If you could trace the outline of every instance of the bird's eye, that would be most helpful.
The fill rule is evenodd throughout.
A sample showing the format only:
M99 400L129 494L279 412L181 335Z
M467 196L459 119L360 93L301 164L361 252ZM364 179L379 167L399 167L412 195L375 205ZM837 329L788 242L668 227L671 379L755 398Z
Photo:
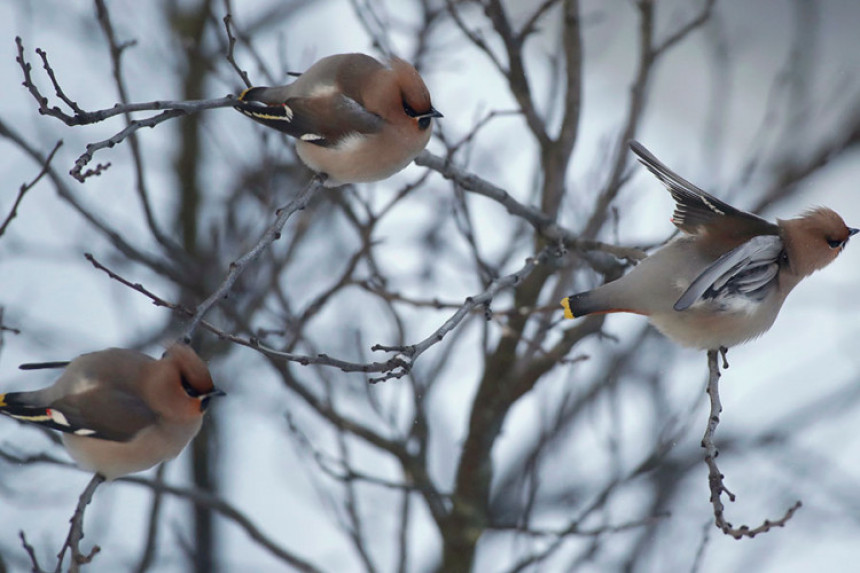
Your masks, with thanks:
M185 374L181 374L180 377L181 384L183 389L190 398L196 398L200 396L201 392L197 391L189 382Z
M831 248L835 249L840 247L844 245L845 241L841 240L829 239L827 239L827 243Z

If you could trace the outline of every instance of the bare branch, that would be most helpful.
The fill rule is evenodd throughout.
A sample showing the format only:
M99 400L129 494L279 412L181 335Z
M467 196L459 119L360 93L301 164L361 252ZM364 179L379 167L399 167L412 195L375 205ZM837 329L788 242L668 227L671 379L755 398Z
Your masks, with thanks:
M629 104L625 120L614 152L615 158L606 184L601 191L595 203L595 208L584 229L582 235L588 238L595 237L606 220L608 208L619 192L625 180L625 169L628 157L627 142L634 138L644 109L648 87L655 63L682 40L701 27L709 20L715 0L706 0L700 13L687 24L681 27L660 44L654 46L654 3L650 0L637 0L636 4L638 9L640 18L639 31L639 61L636 75L632 83Z
M35 186L48 171L51 161L62 144L61 140L57 142L52 150L45 159L39 172L35 178L28 183L22 184L11 209L6 218L0 226L0 238L4 234L8 226L17 215L17 211L26 193Z
M128 105L130 100L126 83L123 78L122 65L122 56L128 48L136 44L135 39L120 43L117 39L107 6L104 0L96 0L97 19L107 40L112 63L112 69L114 81L122 105ZM143 156L136 134L132 133L128 136L130 152L133 159L137 192L146 220L151 232L158 242L171 251L177 250L177 246L163 233L155 218L147 189ZM128 127L134 123L130 112L125 112L124 117ZM81 175L77 162L72 176ZM101 171L97 167L95 172Z
M101 474L95 474L80 496L76 509L70 521L71 525L66 541L57 556L58 560L55 573L60 573L66 550L70 550L70 562L68 572L77 573L82 565L90 563L93 558L101 549L96 544L87 555L80 552L80 541L84 537L83 522L86 507L91 501L96 489L106 480Z
M210 109L233 106L237 101L235 96L229 95L223 98L212 100L184 101L158 101L142 103L119 103L108 109L87 112L67 96L60 86L44 51L40 49L35 50L43 61L43 66L53 85L57 95L73 111L72 115L65 113L58 107L49 107L47 97L43 96L33 81L31 75L31 65L25 60L23 43L20 37L16 37L18 52L17 61L23 72L25 85L38 104L40 113L59 119L69 126L77 126L98 123L112 117L142 111L165 111L141 120L129 120L127 127L108 139L88 145L85 152L77 159L73 168L70 172L78 181L83 182L89 177L98 175L108 168L110 164L98 164L95 168L83 171L84 167L92 160L95 152L105 148L111 148L120 143L143 127L153 127L167 120ZM115 47L115 74L119 74L118 63L120 48ZM112 35L108 35L113 43Z
M22 543L24 549L27 553L31 561L33 568L33 573L46 573L39 564L35 549L27 540L24 531L19 531L19 537Z
M31 65L25 60L23 43L20 37L16 37L18 52L17 60L24 73L24 84L40 106L39 110L42 115L47 115L57 118L67 125L72 126L87 125L101 122L112 117L129 113L144 111L176 111L183 115L200 112L204 110L225 107L232 107L237 101L235 95L229 95L219 99L190 101L178 101L160 100L148 102L117 104L110 108L93 111L85 111L78 105L65 96L54 77L54 85L62 99L73 111L74 115L67 114L57 107L48 108L48 99L41 94L31 77ZM53 77L53 70L47 60L47 56L44 51L37 49L36 53L43 59L43 64L49 76Z
M717 466L716 459L719 453L714 442L714 435L719 424L722 408L719 393L719 383L720 373L717 350L711 350L707 352L709 375L707 390L710 401L710 412L706 429L702 442L702 446L705 450L705 459L709 472L708 478L711 495L710 500L713 506L715 521L715 525L725 534L737 539L745 537L752 538L761 533L765 533L774 527L782 527L803 504L799 500L789 508L782 517L776 520L765 520L760 526L753 528L745 525L735 528L725 518L724 507L721 497L723 493L727 494L730 502L735 500L735 495L725 486L724 477ZM724 361L726 352L722 351Z
M492 523L487 526L491 529L501 531L514 531L532 537L553 537L560 538L568 536L577 536L588 537L602 535L606 533L623 531L629 529L646 526L653 526L656 521L670 517L668 513L645 517L618 524L610 524L593 527L583 527L579 520L572 521L566 526L562 528L543 528L526 527L516 524L504 524Z
M460 324L475 308L483 306L488 308L495 296L502 290L516 286L524 279L538 266L546 263L550 255L550 249L545 249L534 257L529 257L524 265L520 270L494 280L490 284L487 289L476 295L468 297L461 307L433 333L418 343L406 346L394 346L374 345L371 349L375 351L397 352L405 356L412 362L431 347L443 340L446 335ZM382 381L392 378L398 378L404 375L408 369L395 372L390 372L379 378L370 381L374 382Z
M84 255L97 269L107 272L109 277L150 298L156 306L162 306L198 320L196 326L202 326L222 339L253 349L269 357L305 365L315 365L330 366L345 372L383 373L383 377L371 379L371 382L379 382L394 378L401 378L411 370L414 360L428 349L438 343L468 315L477 307L488 304L500 290L514 285L531 272L541 261L536 258L529 258L522 270L496 280L484 291L473 297L469 297L448 320L432 334L417 344L401 346L389 346L375 345L371 350L389 352L397 352L395 356L384 362L357 363L343 360L323 354L313 356L281 351L265 346L256 338L247 338L228 333L214 325L202 320L201 308L204 314L211 306L205 307L205 301L194 311L175 303L170 302L148 290L139 283L134 283L125 279L98 262L90 253ZM538 258L545 259L546 253Z
M259 241L245 254L230 265L230 270L221 285L202 303L198 306L190 323L183 334L183 338L189 341L206 313L220 300L227 296L235 282L249 264L253 263L275 240L280 238L282 229L291 216L297 211L304 209L313 193L321 187L323 181L319 176L315 176L303 190L289 203L276 211L276 219L272 224L263 234Z
M234 56L235 46L237 41L236 37L233 33L232 28L234 27L232 16L229 12L224 16L223 21L228 39L228 50L226 56L227 61L228 61L243 81L246 87L250 87L254 84L252 84L246 71L241 68L236 61Z
M300 571L310 573L317 573L321 570L303 558L282 547L272 538L259 529L247 515L226 501L209 493L195 489L182 488L166 484L160 481L154 481L135 476L125 476L115 481L135 484L146 487L156 492L169 494L186 499L199 506L203 506L211 509L237 525L255 542L281 560Z
M428 167L436 171L445 178L453 180L465 190L479 194L494 200L506 208L510 214L526 220L550 244L562 244L566 247L582 252L601 251L630 262L637 262L645 257L645 253L638 249L617 246L589 239L580 238L558 224L538 209L521 203L515 199L506 191L473 174L460 169L448 161L425 150L415 158L416 164Z
M702 26L707 23L711 16L713 8L717 0L706 0L698 14L687 23L679 28L653 48L654 55L659 57L662 53L667 51L686 38L691 33Z
M81 203L63 178L58 174L54 168L46 164L46 158L19 134L0 120L0 137L5 137L9 139L37 163L46 167L46 174L53 184L58 195L65 201L122 254L131 260L143 263L154 271L182 285L188 286L186 275L177 271L173 264L177 263L189 265L193 264L183 253L173 252L174 263L168 263L136 247L127 241L120 232L113 228L105 221Z
M283 548L275 541L265 534L242 512L226 501L209 493L191 488L183 488L169 485L160 480L152 480L137 476L125 476L116 479L113 483L130 483L146 487L156 493L173 495L188 500L196 505L208 507L235 523L247 533L249 537L277 557L303 572L316 573L320 570L302 558ZM89 503L95 490L105 479L96 474L81 495L76 512L72 519L72 528L76 528L76 523L82 524L84 509ZM16 463L46 463L74 468L75 466L65 461L43 455L33 456L29 458L19 458L8 454L0 450L0 457ZM25 535L21 531L20 536L25 549L30 554L34 569L39 573L46 573L39 568L33 548L27 543ZM79 558L90 559L95 555L95 547L93 553L88 557L77 552ZM78 544L83 536L82 530L76 534ZM61 570L59 562L57 571ZM83 526L78 524L79 529Z

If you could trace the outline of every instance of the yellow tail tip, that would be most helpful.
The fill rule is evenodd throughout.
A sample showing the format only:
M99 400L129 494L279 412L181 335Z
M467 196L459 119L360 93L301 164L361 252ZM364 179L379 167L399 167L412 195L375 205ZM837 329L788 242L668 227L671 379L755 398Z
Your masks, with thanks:
M564 310L564 318L571 319L575 318L571 310L570 305L569 297L565 297L560 303Z
M6 395L7 394L0 394L0 407L5 407L6 405L5 399Z

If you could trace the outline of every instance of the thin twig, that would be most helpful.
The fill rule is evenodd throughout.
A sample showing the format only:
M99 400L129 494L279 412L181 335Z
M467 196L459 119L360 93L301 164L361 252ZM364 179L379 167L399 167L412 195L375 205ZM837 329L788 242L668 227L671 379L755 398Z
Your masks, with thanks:
M265 534L252 522L250 518L234 506L217 496L194 488L183 488L169 485L158 479L154 480L136 476L125 476L117 479L115 483L125 482L146 487L157 493L166 494L185 499L196 505L210 508L233 522L246 532L251 539L276 556L300 571L313 573L321 571L311 564L278 545L276 541ZM66 461L41 454L24 458L14 456L0 449L0 457L17 464L45 463L72 468L77 467ZM38 566L34 549L29 545L23 532L20 535L24 548L30 555L35 572L43 572ZM98 476L94 476L81 497L82 502L88 490L90 499L98 484L94 484ZM79 500L80 521L83 521L83 509ZM83 506L90 502L88 498Z
M233 23L232 15L229 12L223 19L228 40L228 50L226 56L227 61L228 61L243 81L246 87L251 87L252 84L246 71L239 66L235 59L234 53L237 40L232 31Z
M106 0L95 0L97 19L107 40L112 63L113 78L122 106L130 103L129 91L123 78L122 57L126 50L136 44L136 40L118 41L109 12ZM136 134L132 133L128 138L129 147L134 166L137 193L148 225L153 235L157 241L170 251L177 251L179 247L163 233L155 217L147 188L143 154ZM127 126L134 122L131 113L127 111L124 115Z
M718 350L709 350L707 354L708 359L709 375L707 390L710 401L710 412L706 429L702 442L702 446L705 450L705 459L709 472L708 479L716 526L725 534L737 539L745 537L752 538L761 533L765 533L774 527L782 527L802 505L801 500L790 506L781 518L773 520L766 519L759 527L751 528L745 524L736 528L725 519L724 507L721 497L723 493L727 494L729 501L735 501L735 496L725 485L724 476L720 471L716 462L718 451L714 442L714 436L719 423L722 410L719 394L719 384L720 372L718 360Z
M6 218L0 226L0 237L4 234L9 224L17 215L17 211L26 193L36 185L48 171L50 164L59 148L62 146L62 140L57 142L52 150L44 161L40 170L36 177L28 183L22 184L20 188L17 196L9 213Z
M99 262L89 252L84 255L96 268L107 273L109 277L148 297L157 306L163 306L192 318L194 329L187 328L185 335L189 336L198 326L202 326L222 339L254 349L270 357L306 365L321 365L334 367L346 372L383 373L381 377L370 379L372 383L401 378L410 372L415 359L431 347L441 342L449 332L455 328L478 307L487 306L500 291L516 285L536 267L548 259L550 250L546 249L535 257L529 257L520 270L495 280L482 292L467 298L454 314L429 336L416 344L401 346L385 346L377 344L370 349L374 351L395 352L394 356L383 362L358 363L342 360L323 354L313 356L275 350L264 345L256 338L247 338L226 332L202 318L212 305L229 291L230 274L216 292L219 296L212 295L194 311L165 299L153 293L138 283L134 283L120 276ZM252 251L261 246L262 240ZM243 266L250 261L244 259Z
M181 497L190 501L196 505L209 508L236 524L240 528L255 542L275 556L299 571L311 573L321 572L317 567L281 546L275 539L267 535L244 513L231 504L215 495L196 489L175 487L160 481L155 481L135 476L125 476L116 481L136 484L149 488L155 492Z
M140 559L135 569L135 573L144 573L150 568L155 557L156 551L158 547L159 519L162 513L164 497L161 492L154 491L150 508L145 545ZM162 483L167 465L163 463L158 465L153 482Z
M18 55L16 59L24 74L24 84L40 106L39 112L43 115L48 115L56 118L71 126L87 125L101 122L112 117L132 112L176 110L188 114L210 109L224 107L232 107L237 101L235 95L230 95L217 99L182 101L160 100L145 102L122 104L117 103L113 107L94 111L86 111L82 109L74 102L65 97L62 99L75 111L74 115L67 114L57 107L48 107L48 99L42 95L33 81L31 72L32 66L25 60L23 43L20 37L16 37L16 42L18 49ZM53 76L53 70L47 60L47 56L44 51L37 49L37 53L42 57L44 66L49 76ZM55 86L59 91L59 86L55 82Z
M60 573L66 550L70 550L70 562L68 572L77 573L82 565L90 563L93 558L101 549L96 544L87 555L80 552L80 541L84 537L83 522L86 506L90 503L95 492L99 485L105 481L105 477L96 473L80 496L76 509L70 521L71 525L66 541L57 556L58 560L55 572Z
M33 81L31 71L33 66L25 59L23 43L20 37L16 37L18 55L16 59L24 75L24 84L39 105L39 113L57 118L70 126L88 125L101 122L111 117L143 111L161 111L161 113L139 120L130 120L125 128L110 138L88 145L85 153L78 158L70 172L78 181L83 182L89 177L99 175L111 165L109 163L97 164L95 168L84 171L84 167L92 160L95 152L105 148L113 147L144 127L153 127L167 120L212 108L231 107L237 102L235 95L229 95L219 99L190 101L158 101L139 103L118 103L111 108L94 111L85 111L63 91L47 58L47 53L40 49L36 49L36 53L40 56L43 66L55 89L56 95L74 112L70 115L57 107L48 105L48 98L43 95Z
M230 264L230 270L221 285L203 302L197 307L190 323L183 334L183 338L189 341L205 315L218 301L227 296L235 282L248 266L256 260L274 241L280 238L282 229L290 217L296 212L305 208L312 195L322 184L322 179L318 176L314 176L308 185L290 202L276 211L276 219L264 233L258 242L246 253L238 259Z
M27 553L30 558L33 567L32 569L33 573L44 573L44 571L39 564L35 549L27 540L26 535L22 529L19 533L19 537L22 543L23 548Z
M438 343L476 308L480 306L488 306L499 292L505 289L517 286L524 279L531 274L534 269L548 260L550 255L550 249L546 248L537 255L528 258L522 268L515 272L493 280L484 291L476 295L468 297L460 308L430 335L418 343L406 346L386 346L377 344L370 348L374 351L397 352L412 362L431 347ZM403 369L399 371L391 371L379 378L371 379L371 382L385 381L391 378L399 378L406 374L409 369Z
M121 232L109 225L107 221L98 216L81 202L72 191L65 178L61 176L52 166L48 166L47 175L53 184L58 195L86 220L86 222L101 233L103 237L128 259L142 263L157 273L180 285L187 287L192 286L187 277L188 272L179 272L180 265L192 266L194 263L190 258L179 253L173 253L178 262L169 262L154 256L150 252L138 248L126 240ZM40 165L46 165L46 157L18 133L0 119L0 137L5 137L9 139L36 162Z
M585 237L595 237L606 221L609 208L626 180L625 173L627 162L627 141L634 138L642 117L647 95L655 64L674 47L693 32L705 25L710 18L715 0L707 0L698 14L688 23L680 27L659 44L654 44L654 9L655 3L650 0L638 0L636 4L639 14L639 59L636 75L630 89L630 98L623 128L614 151L615 155L608 180L595 202L594 210L582 232Z
M548 243L562 245L567 248L582 252L601 251L628 262L638 262L647 255L640 249L618 246L594 240L582 238L554 222L551 218L537 208L521 203L506 191L475 175L457 167L450 162L425 150L416 157L415 163L432 169L444 177L454 181L465 190L490 198L505 207L510 214L521 218L528 222Z
M559 538L568 536L594 537L609 533L619 532L639 527L649 526L662 519L670 517L668 512L616 524L609 524L592 527L583 527L579 520L572 521L566 526L562 528L543 528L525 527L518 524L507 524L489 523L488 529L499 531L512 531L532 537L554 537Z

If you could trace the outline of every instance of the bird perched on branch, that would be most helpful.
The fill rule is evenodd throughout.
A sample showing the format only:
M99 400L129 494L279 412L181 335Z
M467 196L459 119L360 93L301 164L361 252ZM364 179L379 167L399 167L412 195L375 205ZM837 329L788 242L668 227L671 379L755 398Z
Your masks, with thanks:
M163 461L176 457L199 431L211 397L225 395L214 386L207 366L189 346L177 343L171 346L159 361L134 350L114 348L82 355L71 361L21 365L24 370L65 367L63 373L52 386L36 391L0 394L0 412L17 419L42 425L63 432L62 440L69 453L79 466L111 479L150 468Z
M659 331L683 346L712 350L730 347L760 336L772 326L787 295L802 279L833 262L858 229L848 227L837 213L824 207L809 210L797 218L771 223L753 214L739 210L709 194L677 175L635 140L629 145L639 159L668 189L676 203L672 221L683 234L644 260L622 278L589 291L570 296L562 301L566 318L573 318L595 313L626 312L646 315Z
M382 180L403 169L426 147L431 135L432 119L443 117L432 105L429 91L421 77L411 64L392 56L388 66L365 54L352 53L331 56L321 59L289 85L277 87L253 87L245 90L239 97L236 109L259 122L297 138L296 149L300 158L310 169L326 176L325 186L332 187L350 183Z

